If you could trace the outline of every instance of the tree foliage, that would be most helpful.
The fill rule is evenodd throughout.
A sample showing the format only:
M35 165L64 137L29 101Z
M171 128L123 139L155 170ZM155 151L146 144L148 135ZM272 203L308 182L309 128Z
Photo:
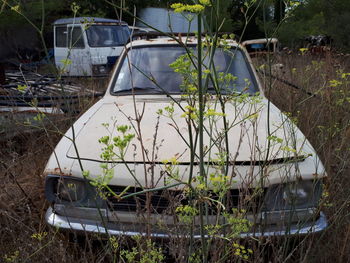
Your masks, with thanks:
M208 19L218 19L217 23L222 24L221 31L232 32L244 39L276 36L275 28L279 28L278 35L283 44L293 47L301 44L302 39L310 35L317 35L322 34L330 36L334 41L335 45L340 48L350 50L350 6L347 0L263 0L220 0L219 10L206 14ZM17 8L37 26L41 26L42 20L42 5L44 2L45 14L44 32L49 43L52 35L52 23L57 19L74 15L71 9L72 0L0 0L0 31L3 36L29 24L26 20L11 7ZM130 24L133 24L133 17L126 12L121 12L118 7L122 7L132 13L136 7L138 12L145 7L168 7L175 2L189 3L193 0L107 0L103 1L87 0L75 0L76 5L80 7L77 13L78 16L95 16L120 19L122 13L122 19ZM300 4L294 8L290 8L291 3ZM249 5L249 11L244 15Z
M275 25L276 16L278 16L278 19L283 19L284 15L284 12L275 11L276 2L280 2L280 0L263 0L257 1L237 0L229 1L227 0L223 2L228 3L227 13L229 14L230 30L243 39L251 39L263 37L270 33L268 29L271 28L271 24Z
M331 1L327 0L309 0L303 2L294 10L293 15L286 20L281 27L279 33L280 39L286 44L293 46L297 44L305 37L311 35L318 35L323 34L331 37L334 41L334 45L343 49L350 50L350 6L348 0L335 0Z

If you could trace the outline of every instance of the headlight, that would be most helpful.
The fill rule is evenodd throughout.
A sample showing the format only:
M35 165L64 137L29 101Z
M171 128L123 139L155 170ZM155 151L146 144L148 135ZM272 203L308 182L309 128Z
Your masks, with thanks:
M267 192L265 196L265 200L264 204L267 211L302 209L316 207L318 206L318 202L320 198L322 190L322 185L320 181L306 180L308 181L299 181L282 184L274 185L268 188Z
M58 180L57 189L57 197L60 199L64 201L68 201L73 202L81 200L85 198L86 194L86 189L85 182L64 178L66 179L62 179Z
M106 212L107 204L98 194L95 189L87 180L71 176L47 175L45 182L45 194L46 198L52 205L53 211L59 215L66 216L89 219L100 219L100 216L106 217Z
M45 183L45 194L48 201L52 203L69 203L73 202L82 204L86 204L89 200L96 195L94 188L85 180L79 178L54 175L47 175Z

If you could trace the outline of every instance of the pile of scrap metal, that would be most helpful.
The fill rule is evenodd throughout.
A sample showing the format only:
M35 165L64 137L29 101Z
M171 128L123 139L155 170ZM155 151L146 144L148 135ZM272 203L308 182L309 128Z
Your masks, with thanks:
M68 114L70 115L79 113L80 109L80 102L87 99L102 96L102 93L92 91L73 84L65 80L59 80L53 77L44 76L36 73L20 71L6 71L4 84L0 84L0 141L9 139L23 133L31 133L43 128L47 127L52 124L57 124L57 120L62 120Z
M330 51L333 40L330 36L322 35L311 35L304 38L304 44L310 53L315 55L320 54L324 54Z

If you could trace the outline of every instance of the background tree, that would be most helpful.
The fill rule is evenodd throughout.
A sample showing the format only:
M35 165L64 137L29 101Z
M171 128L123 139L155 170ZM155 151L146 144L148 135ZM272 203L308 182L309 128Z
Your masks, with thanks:
M330 36L333 40L336 47L345 50L350 50L350 9L349 0L270 0L220 0L219 18L218 23L223 24L221 30L227 32L233 32L244 40L269 36L275 36L276 25L280 25L277 35L283 44L292 47L301 46L304 38L310 35L317 35L322 34ZM40 41L35 40L35 33L30 25L14 10L8 6L17 7L24 14L36 25L42 25L42 2L45 6L45 22L44 35L48 47L52 47L52 23L58 18L71 17L73 13L71 9L72 0L57 0L0 0L0 43L1 47L0 54L0 61L4 53L15 49L14 54L22 49L40 48ZM76 5L80 7L77 16L103 17L119 19L120 17L129 24L133 24L133 17L125 12L121 12L116 8L111 8L107 1L83 0L75 0ZM109 2L122 7L133 13L135 6L138 11L145 7L168 7L179 0L109 0ZM249 21L245 21L244 11L247 5L251 5L246 16L250 17ZM211 20L212 14L207 14L207 18ZM20 36L27 36L25 42ZM191 0L181 1L182 2L192 2Z
M228 8L228 13L230 14L231 22L231 31L240 36L243 40L250 39L265 37L268 33L266 31L267 26L266 25L274 22L273 3L271 0L249 1L243 0L234 0L232 1L226 1L231 3ZM246 12L247 6L248 2L252 3L248 11ZM249 21L245 21L246 17L249 17ZM245 11L247 16L244 15Z
M274 19L277 24L279 24L285 16L286 6L284 0L275 0L274 3Z
M327 0L308 0L301 3L293 12L293 16L288 17L279 30L279 36L280 40L287 45L292 46L301 45L301 40L310 35L316 35L323 34L329 36L334 40L333 44L338 48L350 51L350 6L348 0L335 0L331 1Z

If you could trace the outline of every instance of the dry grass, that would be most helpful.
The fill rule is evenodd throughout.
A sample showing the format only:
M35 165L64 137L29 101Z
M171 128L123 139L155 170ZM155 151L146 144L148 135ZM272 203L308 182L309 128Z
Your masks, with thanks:
M327 230L319 234L306 237L284 238L270 238L257 241L247 241L254 251L253 262L346 262L350 253L350 222L349 218L350 192L350 182L349 178L350 166L349 150L350 144L350 109L349 102L338 103L341 96L350 97L350 86L329 87L330 80L339 78L337 71L343 68L344 72L350 72L349 58L343 56L327 54L320 57L308 55L291 54L274 57L275 61L284 65L283 69L274 74L295 84L302 89L296 89L265 76L265 87L267 96L280 108L284 111L291 112L293 116L297 117L299 126L309 139L321 157L325 165L329 176L325 185L330 195L324 202L324 209L327 214L330 225ZM111 260L111 249L104 243L93 243L88 237L86 242L74 243L68 234L59 233L54 229L47 227L44 222L44 211L48 205L45 201L43 192L44 180L40 175L53 148L59 138L58 134L39 132L32 136L20 136L0 146L0 253L1 257L0 261L13 255L13 262L103 262ZM32 235L37 233L46 233L42 240ZM315 93L314 97L309 96L306 92ZM67 128L70 122L67 122L63 130Z
M350 61L348 55L327 53L318 55L302 54L281 55L273 58L273 63L283 63L283 67L280 71L273 74L292 83L297 85L300 89L293 88L273 78L266 77L265 87L267 96L282 110L290 113L297 118L299 127L310 141L316 150L325 165L328 176L325 186L329 194L324 208L326 212L330 225L328 229L313 239L308 241L313 243L306 255L302 255L306 262L346 262L350 253L350 245L349 241L350 235L350 206L350 183L349 179L350 169L350 101L341 102L343 98L350 98L350 86L346 85L339 72L350 72ZM335 79L344 82L335 87L331 87L330 81ZM269 83L273 83L270 90ZM316 94L314 96L308 93Z
M55 116L53 125L49 125L46 130L39 128L33 128L29 129L24 124L16 123L19 133L14 137L6 141L0 140L0 233L0 262L83 262L92 261L96 256L92 253L84 252L83 255L79 254L82 250L74 248L77 245L72 245L67 235L57 232L57 230L48 228L44 222L44 217L48 204L45 200L44 193L44 179L41 174L48 159L61 136L60 134L66 131L73 122L77 116L72 116L70 114L60 117ZM94 101L84 99L79 102L79 108L83 111L91 106ZM91 88L96 88L97 84L86 81L86 86L91 85ZM32 236L39 233L43 234L41 240L38 237Z

